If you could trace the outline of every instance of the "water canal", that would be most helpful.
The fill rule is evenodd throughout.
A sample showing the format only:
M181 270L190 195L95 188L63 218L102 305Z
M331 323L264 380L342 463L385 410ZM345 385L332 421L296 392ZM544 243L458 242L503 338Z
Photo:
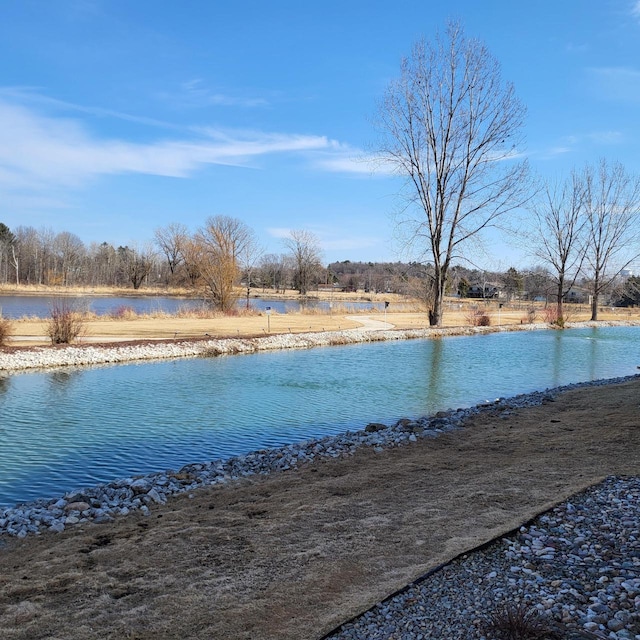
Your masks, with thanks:
M370 421L392 422L403 416L416 417L452 407L469 406L500 397L576 382L634 374L640 364L640 327L608 328L502 333L480 336L379 343L264 353L232 357L192 359L81 369L58 369L43 373L24 373L0 376L0 507L40 497L56 497L68 490L131 475L178 468L187 463L220 458L363 427Z

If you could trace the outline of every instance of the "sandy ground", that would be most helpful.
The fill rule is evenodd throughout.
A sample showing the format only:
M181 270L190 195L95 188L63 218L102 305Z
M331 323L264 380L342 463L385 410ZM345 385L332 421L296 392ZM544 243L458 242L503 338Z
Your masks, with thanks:
M173 498L146 517L136 514L104 525L86 525L58 534L0 542L0 637L7 639L175 638L238 639L315 639L442 562L506 532L572 494L608 476L640 473L640 378L621 384L565 392L553 402L507 415L485 414L455 432L379 454L367 449L346 460L315 463L304 468Z

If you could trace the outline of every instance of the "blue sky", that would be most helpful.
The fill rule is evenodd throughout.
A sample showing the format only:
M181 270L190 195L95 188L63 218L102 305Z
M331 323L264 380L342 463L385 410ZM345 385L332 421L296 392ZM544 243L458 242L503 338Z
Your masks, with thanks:
M372 122L377 103L391 79L398 75L400 61L420 36L430 37L451 18L461 21L468 36L481 38L501 63L504 79L511 81L528 110L524 151L534 172L552 177L603 157L623 162L630 172L640 173L640 0L450 0L446 2L423 0L224 1L78 0L3 0L0 24L0 220L12 228L21 224L77 233L86 243L141 244L152 239L155 228L179 221L194 231L211 214L238 217L252 227L268 252L283 252L281 237L290 229L309 229L320 238L326 260L393 260L401 258L392 240L398 178L373 173L363 159L376 141ZM485 255L477 258L487 268L523 267L532 262L495 237L488 237Z

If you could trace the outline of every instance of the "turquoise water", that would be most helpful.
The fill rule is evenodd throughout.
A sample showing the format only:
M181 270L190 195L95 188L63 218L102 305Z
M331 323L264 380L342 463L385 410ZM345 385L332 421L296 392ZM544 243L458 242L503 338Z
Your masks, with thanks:
M364 427L369 421L392 422L403 416L416 417L452 407L469 406L496 398L581 381L635 374L640 363L640 328L616 328L504 333L481 336L366 344L204 359L187 359L154 363L10 375L0 378L0 507L40 497L55 497L68 490L129 475L178 468L187 463L208 460Z

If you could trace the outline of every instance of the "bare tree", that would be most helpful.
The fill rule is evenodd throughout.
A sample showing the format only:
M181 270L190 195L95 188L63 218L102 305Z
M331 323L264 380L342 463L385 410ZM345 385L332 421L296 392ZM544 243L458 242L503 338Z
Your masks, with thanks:
M581 269L585 255L585 232L586 219L583 214L584 194L584 185L578 174L574 172L561 183L546 183L536 199L532 201L530 208L532 214L531 231L525 234L528 246L533 254L549 266L556 286L556 311L558 323L562 323L564 315L563 302L565 297L574 285Z
M86 254L86 249L81 239L77 235L64 231L55 236L53 243L53 250L55 254L56 262L56 270L58 274L58 279L63 286L76 284L80 274L82 262Z
M540 300L544 300L546 304L550 295L555 289L555 284L551 274L545 266L536 265L523 272L523 286L527 299L531 301Z
M420 261L431 262L433 267L429 320L431 325L441 325L446 281L451 262L464 243L495 223L497 218L521 205L525 199L526 164L516 161L517 135L523 123L525 109L516 97L512 85L502 82L499 65L480 41L466 39L459 24L450 23L444 38L438 36L433 43L419 42L414 46L410 57L402 61L400 78L392 82L379 109L378 127L383 137L379 147L380 159L406 179L407 206L399 217L398 226L406 240L406 245Z
M240 220L226 216L215 216L207 219L205 226L198 231L195 240L199 248L198 267L200 280L205 288L205 295L218 310L225 312L231 311L238 297L233 287L239 282L241 272L240 263L241 257L250 243L254 242L254 232Z
M293 263L293 286L299 291L300 295L306 295L309 289L312 285L322 267L321 260L322 255L318 238L312 232L305 230L291 230L288 238L283 241L288 250Z
M182 254L184 261L183 266L187 281L191 287L196 288L200 281L201 265L204 259L204 250L202 246L195 237L188 237L185 241L182 247Z
M241 249L238 259L241 270L246 286L246 309L248 310L250 306L250 293L253 280L260 260L264 252L263 247L258 243L256 238L252 235Z
M189 236L186 226L180 223L171 223L167 227L161 228L157 228L154 233L155 241L157 245L165 256L168 264L171 276L174 277L180 265L184 263L184 250L185 244Z
M135 290L139 289L152 270L154 257L152 249L149 247L142 249L127 247L118 247L118 253L120 256L125 277L131 284Z
M587 221L588 245L586 259L592 279L592 307L591 320L597 321L599 296L621 271L640 255L639 247L640 235L640 177L629 175L622 164L616 162L610 165L602 158L597 167L588 164L584 170L583 177L585 188L585 210Z
M260 281L263 288L269 287L278 292L280 288L284 289L286 263L284 254L267 254L261 257L259 267Z

